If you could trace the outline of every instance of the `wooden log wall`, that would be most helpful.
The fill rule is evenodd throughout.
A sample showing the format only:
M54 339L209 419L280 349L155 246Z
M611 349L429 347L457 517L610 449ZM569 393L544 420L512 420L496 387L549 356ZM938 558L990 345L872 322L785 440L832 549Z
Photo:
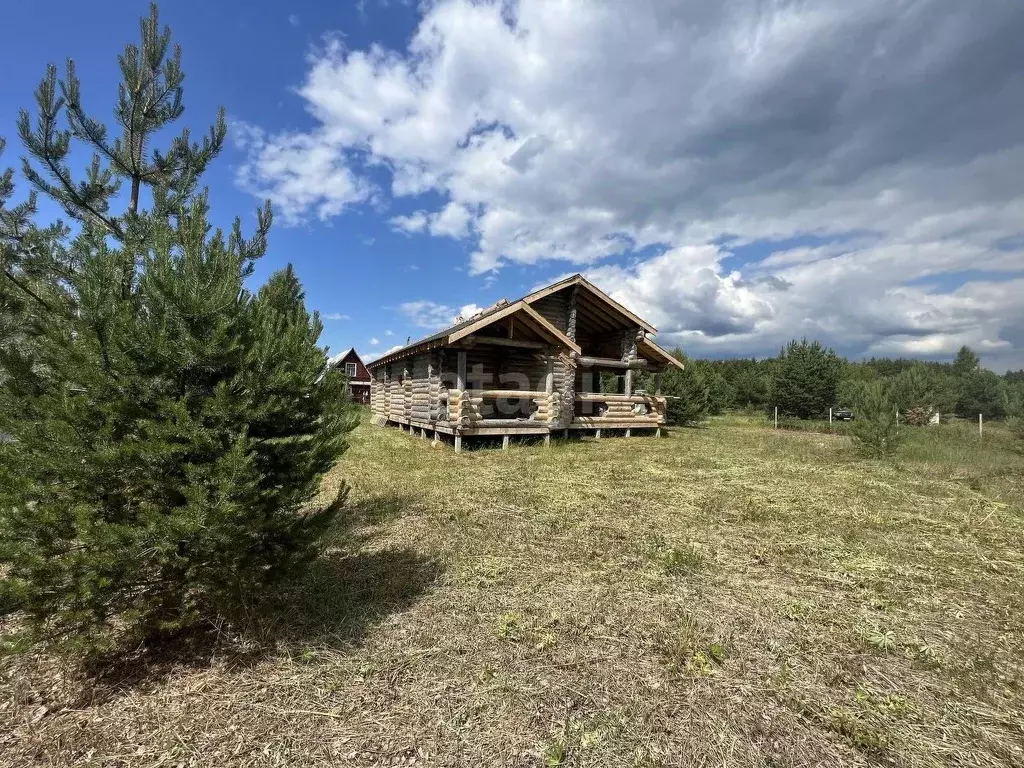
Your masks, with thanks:
M593 393L577 393L575 402L594 403L593 410L590 414L585 409L582 416L577 418L590 423L609 422L664 423L666 401L662 398L645 395L621 395ZM637 412L636 405L643 405L647 408ZM605 409L598 416L598 403Z
M567 427L572 419L573 411L575 368L567 354L555 360L553 389L559 396L558 401L569 406L559 408L554 423L561 428ZM573 297L573 291L562 291L545 297L530 305L542 316L575 341L575 323L571 315L571 301Z
M563 413L559 371L564 376L564 361L536 349L479 345L463 348L452 348L428 351L396 362L374 371L371 398L374 415L393 421L471 428L486 420L504 420L511 424L525 422L551 424L559 420ZM464 390L457 389L459 355L465 356ZM525 389L526 394L520 397L515 394Z
M374 417L380 419L386 419L388 414L387 395L386 372L384 368L379 368L372 371L370 398L371 410Z
M403 360L388 365L388 418L399 422L405 418L404 376L403 378L404 364Z
M407 417L412 421L422 423L430 423L430 404L431 396L429 370L429 353L423 353L412 357L407 366L409 373L406 390L408 399L406 405Z
M513 349L502 349L498 357L498 375L495 389L510 388L523 388L523 380L525 379L527 389L545 391L545 384L547 373L547 360L534 350ZM504 412L494 414L495 417L518 418L532 418L534 400L522 398L517 400L512 398L506 398ZM516 412L510 412L512 407L518 405Z
M430 424L439 422L447 424L449 403L449 389L444 375L445 354L442 350L426 352L376 369L372 372L371 389L371 411L375 417L396 421L411 421Z
M564 333L567 331L569 299L567 290L547 296L533 303L531 307L557 328Z
M431 422L447 421L447 390L444 386L441 374L445 352L442 348L436 352L428 352L429 412Z

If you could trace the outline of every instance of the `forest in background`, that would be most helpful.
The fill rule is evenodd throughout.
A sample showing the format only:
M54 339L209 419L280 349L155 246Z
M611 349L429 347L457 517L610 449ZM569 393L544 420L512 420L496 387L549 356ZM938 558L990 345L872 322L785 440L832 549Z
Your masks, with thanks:
M686 363L685 371L667 373L661 384L663 393L682 397L691 402L695 417L719 414L730 409L779 409L780 415L804 419L828 417L828 408L856 407L869 389L883 392L887 402L913 420L928 420L936 412L944 419L953 416L976 419L980 415L986 420L1024 416L1024 369L998 374L983 367L977 354L967 346L962 347L952 362L881 358L851 361L818 343L804 339L790 341L776 357L717 360L690 358L678 349L673 353ZM614 391L620 384L613 375L602 380L602 391ZM637 389L657 387L648 375L639 377Z

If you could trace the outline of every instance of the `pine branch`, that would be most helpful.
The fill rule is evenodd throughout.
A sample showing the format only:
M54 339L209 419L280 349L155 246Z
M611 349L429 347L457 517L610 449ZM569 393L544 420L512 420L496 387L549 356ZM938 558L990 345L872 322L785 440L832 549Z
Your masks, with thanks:
M52 306L42 298L29 287L23 283L6 268L3 268L3 275L22 291L33 299L47 310L52 311Z
M107 128L103 124L88 117L85 113L81 104L80 93L80 82L76 75L74 61L69 58L66 64L66 79L60 82L61 94L66 103L68 118L72 133L75 137L87 141L97 149L111 162L116 166L122 167L121 160L115 151L106 141Z

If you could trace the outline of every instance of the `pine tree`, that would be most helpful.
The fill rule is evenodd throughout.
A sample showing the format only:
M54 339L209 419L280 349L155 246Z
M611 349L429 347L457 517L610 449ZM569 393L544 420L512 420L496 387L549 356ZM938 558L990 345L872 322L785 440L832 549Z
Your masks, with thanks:
M974 419L980 414L987 419L1000 418L1006 416L1007 394L1004 381L992 371L978 368L967 374L960 381L960 391L956 406L957 416Z
M1015 446L1019 452L1024 452L1024 380L1019 378L1015 380L1011 379L1011 388L1008 394L1007 413L1009 417L1009 427L1011 435L1015 438Z
M707 386L709 395L708 406L708 415L719 415L732 406L735 395L733 387L720 371L720 366L708 360L690 361L690 366L694 368L694 372L699 374Z
M302 291L291 269L275 274L255 297L244 285L266 248L271 219L269 204L258 212L256 235L245 239L237 219L229 233L210 227L206 192L197 190L197 179L224 143L223 115L201 143L192 143L186 130L165 152L147 150L156 134L182 115L180 50L170 52L170 30L160 31L155 6L143 21L141 46L129 46L121 58L123 81L116 113L122 135L108 142L106 127L84 115L72 62L60 82L51 66L37 93L39 118L33 130L25 112L18 127L29 155L22 170L35 189L57 201L75 222L75 232L60 223L44 228L33 226L34 198L9 209L11 176L0 185L0 256L3 260L4 344L0 349L0 432L14 437L0 442L0 563L7 603L22 608L36 637L91 650L171 632L201 619L228 615L266 585L293 573L319 553L325 532L344 501L344 489L320 507L310 506L322 475L345 449L345 435L351 427L344 378L327 366L326 352L316 344L323 325L304 308ZM65 162L72 140L84 142L97 152L84 181L75 183Z
M738 372L732 383L734 390L733 403L739 407L746 407L761 406L765 404L768 396L767 382L757 369L753 367Z
M772 399L782 414L803 419L819 417L835 404L836 394L842 371L842 362L830 348L823 347L818 341L792 340L778 357L772 387Z
M954 374L959 377L965 377L976 371L980 368L980 360L977 355L967 346L965 345L960 348L954 361L952 367Z
M850 424L850 435L855 445L862 454L875 458L886 458L894 455L902 439L902 433L896 416L897 408L882 379L856 383L856 393L853 398L853 406L857 415L855 420Z
M936 386L930 373L923 364L917 363L905 369L891 379L889 390L889 395L895 406L903 416L904 422L913 426L921 426L927 424L935 411L937 400Z
M700 367L689 362L681 349L675 349L672 354L685 364L682 370L674 367L670 368L662 375L661 384L662 393L667 396L666 420L669 425L686 426L698 424L707 418L711 405L711 394L709 384Z

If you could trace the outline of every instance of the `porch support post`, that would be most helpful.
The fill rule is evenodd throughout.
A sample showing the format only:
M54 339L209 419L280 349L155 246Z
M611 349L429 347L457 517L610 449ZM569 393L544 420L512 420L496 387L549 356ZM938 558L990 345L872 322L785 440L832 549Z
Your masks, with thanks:
M461 393L466 389L467 367L467 361L466 350L460 349L457 354L457 372L456 389Z

